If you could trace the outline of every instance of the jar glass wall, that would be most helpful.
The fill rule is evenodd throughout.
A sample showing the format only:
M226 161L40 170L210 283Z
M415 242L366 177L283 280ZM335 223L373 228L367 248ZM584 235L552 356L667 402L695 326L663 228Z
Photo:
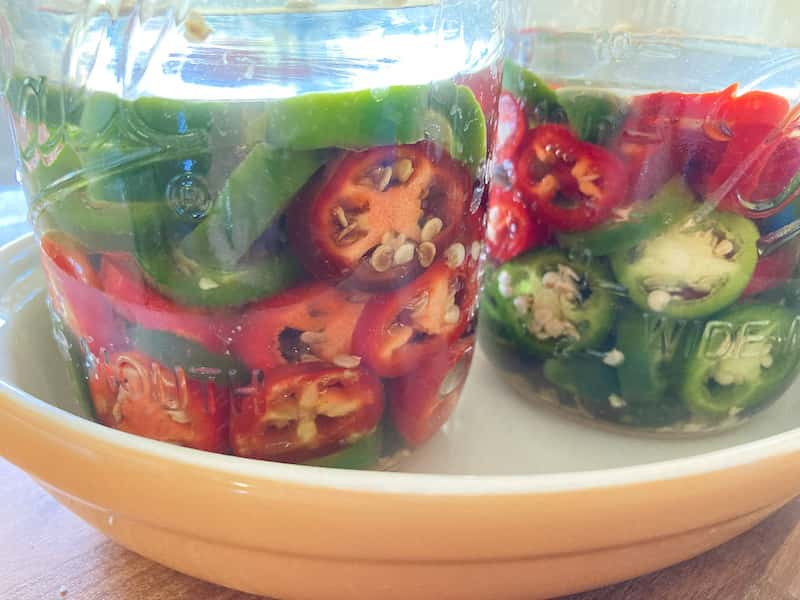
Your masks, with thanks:
M472 355L487 157L496 111L503 33L502 10L491 0L445 0L434 2L158 2L14 2L0 1L2 87L18 149L19 172L41 247L57 338L74 366L97 420L116 429L186 446L254 458L345 467L368 467L403 447L422 444L442 426L457 400Z
M515 2L514 29L505 70L487 236L491 261L481 302L483 346L526 398L549 402L592 422L658 432L706 432L735 425L768 406L795 381L800 361L800 328L797 269L800 258L800 139L798 135L800 52L793 23L797 6L787 2L640 2L605 0L598 2Z

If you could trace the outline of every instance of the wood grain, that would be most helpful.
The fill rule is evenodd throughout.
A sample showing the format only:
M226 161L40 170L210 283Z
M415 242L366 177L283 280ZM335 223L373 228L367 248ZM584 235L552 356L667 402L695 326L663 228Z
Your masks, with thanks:
M96 532L54 501L26 475L5 461L0 460L0 600L258 600L255 596L240 593L203 582L167 569L122 548ZM800 499L797 499L756 528L723 546L677 566L621 584L569 597L561 600L800 600Z

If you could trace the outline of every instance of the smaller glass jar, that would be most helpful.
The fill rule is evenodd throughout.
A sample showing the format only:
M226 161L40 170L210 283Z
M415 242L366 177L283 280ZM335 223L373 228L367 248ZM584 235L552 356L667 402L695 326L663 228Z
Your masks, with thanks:
M491 259L481 301L481 344L524 396L546 401L593 422L657 432L706 432L737 425L776 400L796 379L800 362L800 299L797 270L800 255L800 139L798 134L800 55L784 2L749 3L693 2L672 3L607 0L591 3L571 1L518 3L500 103L500 123L488 217L488 248Z

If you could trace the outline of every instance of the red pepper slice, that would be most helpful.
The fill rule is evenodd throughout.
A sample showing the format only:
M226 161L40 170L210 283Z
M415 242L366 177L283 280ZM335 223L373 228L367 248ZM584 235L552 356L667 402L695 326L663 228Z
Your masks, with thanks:
M623 130L621 134L612 144L612 150L623 160L627 173L627 204L647 199L654 195L673 175L676 171L675 162L669 143L669 136L663 136L661 132L647 132L631 127Z
M43 267L47 277L51 300L54 310L74 334L85 341L92 352L98 354L103 348L110 349L121 343L123 331L123 326L114 315L111 305L102 292L100 279L97 272L89 259L88 251L77 242L60 234L48 233L41 240L41 258Z
M626 174L624 166L620 159L601 147L578 141L567 127L556 125L542 125L528 132L522 143L515 160L516 185L536 216L545 224L559 231L584 231L604 221L615 207L623 203L626 196Z
M335 361L339 356L351 356L353 331L365 304L357 298L348 296L334 287L320 283L314 283L289 290L246 308L239 325L234 328L231 351L251 369L270 369L281 365L314 360Z
M367 304L353 334L353 353L361 358L381 377L396 377L407 374L433 355L446 352L448 345L465 331L473 316L477 292L477 262L465 256L464 263L455 268L450 268L445 260L438 261L411 284L394 292L375 296Z
M89 378L89 387L97 418L103 424L118 430L184 446L216 452L227 451L227 429L229 406L229 393L225 386L206 380L193 379L180 367L172 370L140 352L133 350L100 356Z
M472 198L471 178L467 170L431 144L420 143L415 145L375 148L361 152L349 152L329 166L318 181L304 192L289 212L289 232L293 246L307 268L319 278L335 280L350 276L357 286L371 290L393 288L416 276L429 262L416 252L417 244L425 240L431 241L440 253L449 243ZM427 224L436 218L433 226Z
M429 440L444 424L452 414L465 383L473 355L474 345L474 335L461 340L450 348L448 352L435 355L410 375L390 381L387 387L391 416L397 430L411 446L418 446Z
M495 164L503 167L503 163L512 159L527 130L527 120L521 103L514 95L508 92L502 92L499 99L499 112L494 159Z
M544 245L549 239L548 230L532 217L526 205L515 191L493 187L490 193L486 238L489 255L496 261L505 262L531 249Z
M183 306L162 295L147 284L139 271L134 258L126 254L107 254L102 257L99 275L103 289L113 301L113 308L121 317L146 329L165 331L198 343L213 353L222 354L226 349L226 338L231 327L231 316L220 313L214 313Z
M364 367L343 368L321 363L308 363L280 367L264 374L262 379L256 375L248 387L235 390L230 422L230 444L235 454L245 457L288 462L300 462L330 454L374 430L383 412L383 391L380 381Z
M768 255L760 258L749 283L741 296L746 297L759 294L780 285L791 277L800 260L800 239L795 239Z
M727 139L725 134L726 128L720 116L737 89L735 84L722 91L698 94L691 94L675 92L662 92L638 96L632 99L629 113L622 128L620 136L613 144L614 149L625 161L629 176L628 200L632 202L645 199L651 196L676 173L683 173L689 183L697 188L720 161Z
M730 101L721 112L720 119L729 138L726 149L717 167L709 176L705 184L706 192L721 197L720 208L739 213L754 218L762 218L781 210L760 210L747 204L758 204L759 197L755 195L763 171L782 140L784 121L789 111L789 103L785 98L767 92L751 91Z

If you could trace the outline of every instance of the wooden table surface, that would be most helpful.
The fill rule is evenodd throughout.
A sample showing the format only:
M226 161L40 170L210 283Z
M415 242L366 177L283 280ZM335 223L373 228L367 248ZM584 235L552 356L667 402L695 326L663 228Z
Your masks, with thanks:
M101 535L58 504L26 475L5 461L0 460L0 600L256 600L255 596L240 593L203 582L170 570L130 552ZM695 559L651 575L599 590L571 596L567 600L800 600L800 497L749 532L730 542Z

